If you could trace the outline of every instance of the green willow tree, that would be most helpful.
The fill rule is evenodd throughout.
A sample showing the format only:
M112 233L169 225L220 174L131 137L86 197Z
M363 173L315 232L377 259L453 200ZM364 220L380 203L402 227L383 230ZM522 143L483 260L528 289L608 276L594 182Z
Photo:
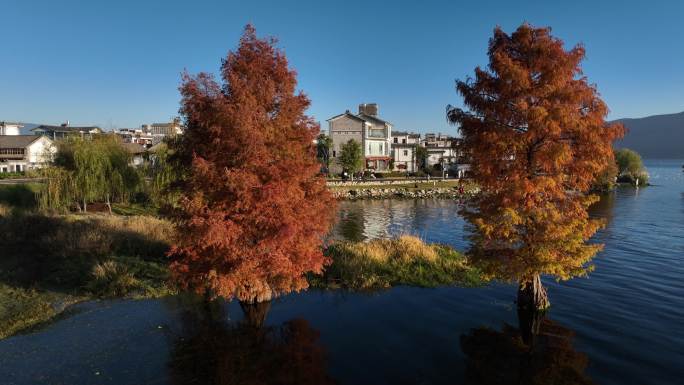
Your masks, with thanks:
M112 201L127 202L133 193L139 189L141 182L138 172L130 165L130 155L115 135L100 135L92 139L72 138L59 143L58 152L53 165L42 172L47 181L46 188L39 192L39 198L42 208L60 211L67 211L73 205L78 205L79 211L87 212L88 204L94 202L102 202L106 203L110 212Z
M475 78L457 82L457 90L464 98L465 110L449 106L447 116L450 122L458 125L463 138L464 149L470 154L473 178L482 190L474 202L473 209L463 212L474 228L469 254L487 273L502 280L518 282L518 306L544 309L550 305L540 277L543 273L564 280L586 274L591 268L589 262L603 245L587 242L602 225L601 221L588 217L587 207L599 198L588 194L600 173L613 161L612 142L624 132L622 125L608 125L605 120L608 110L595 88L582 74L580 63L585 55L584 47L578 46L566 51L561 40L551 36L549 28L536 28L524 23L510 36L497 27L489 44L489 69L475 68Z

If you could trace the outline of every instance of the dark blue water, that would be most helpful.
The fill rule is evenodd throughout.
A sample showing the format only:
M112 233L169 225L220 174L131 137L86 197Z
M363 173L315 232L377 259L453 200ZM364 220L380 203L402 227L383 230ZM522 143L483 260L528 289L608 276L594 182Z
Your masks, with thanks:
M521 360L515 351L518 321L514 305L515 287L496 283L483 288L454 288L422 289L401 287L369 294L311 291L282 298L272 304L263 327L258 329L241 322L244 313L236 303L221 304L218 309L202 310L190 298L90 303L79 306L79 312L40 331L0 341L0 384L123 384L284 383L407 384L519 383L523 372L543 383L557 383L559 377L571 383L624 384L682 384L684 380L684 175L681 161L647 162L653 186L639 189L619 188L592 208L592 215L606 218L608 226L594 238L606 247L594 260L596 269L587 277L559 283L546 279L552 307L541 328L545 337L535 344L541 352ZM464 222L457 216L457 202L443 200L388 200L343 202L334 235L354 240L406 233L465 249Z

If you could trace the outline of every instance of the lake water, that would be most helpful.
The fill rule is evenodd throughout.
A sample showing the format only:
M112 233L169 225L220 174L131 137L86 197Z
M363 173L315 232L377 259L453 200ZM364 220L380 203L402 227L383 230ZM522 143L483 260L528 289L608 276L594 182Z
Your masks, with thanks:
M552 305L543 326L547 339L538 344L543 360L515 354L516 336L507 325L517 328L518 320L514 304L515 286L495 283L482 288L453 288L424 289L401 287L377 293L360 293L311 291L287 296L272 303L263 328L257 329L241 322L244 314L237 303L223 303L217 308L200 311L191 299L179 297L158 300L97 302L79 305L72 315L37 332L0 341L0 384L138 384L273 383L412 384L519 383L520 372L546 379L539 383L553 383L554 376L572 380L564 383L631 384L684 384L684 174L681 161L647 161L653 186L639 189L620 188L593 207L591 214L607 218L608 226L594 238L606 247L595 259L596 270L587 277L559 283L545 279ZM458 217L458 202L443 200L385 200L342 202L334 236L350 239L364 239L407 233L418 235L431 242L441 242L465 249L464 222Z

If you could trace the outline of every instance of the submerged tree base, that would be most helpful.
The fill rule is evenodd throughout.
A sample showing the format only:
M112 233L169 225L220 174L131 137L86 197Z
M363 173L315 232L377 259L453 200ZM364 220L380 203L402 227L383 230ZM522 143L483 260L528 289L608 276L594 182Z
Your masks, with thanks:
M549 308L550 304L546 290L543 286L541 280L540 275L536 274L532 279L520 281L517 299L518 307L520 308L538 311L543 311Z
M333 243L326 249L325 254L332 259L332 264L328 266L322 276L309 276L309 282L314 287L335 289L340 288L359 290L385 288L400 285L424 287L433 287L447 285L476 286L483 282L480 272L469 265L465 256L449 246L436 244L427 244L418 238L411 236L402 236L395 239L379 239L366 242L354 242L342 241Z

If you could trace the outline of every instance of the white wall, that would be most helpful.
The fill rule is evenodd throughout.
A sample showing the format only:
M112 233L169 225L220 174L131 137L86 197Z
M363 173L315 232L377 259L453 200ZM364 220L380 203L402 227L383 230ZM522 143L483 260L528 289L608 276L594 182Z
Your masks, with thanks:
M20 127L22 126L10 124L5 124L7 125L0 125L0 135L20 135Z
M28 153L26 157L26 162L33 164L42 164L51 161L56 153L57 149L53 142L48 138L42 135L40 138L32 143L27 147Z

